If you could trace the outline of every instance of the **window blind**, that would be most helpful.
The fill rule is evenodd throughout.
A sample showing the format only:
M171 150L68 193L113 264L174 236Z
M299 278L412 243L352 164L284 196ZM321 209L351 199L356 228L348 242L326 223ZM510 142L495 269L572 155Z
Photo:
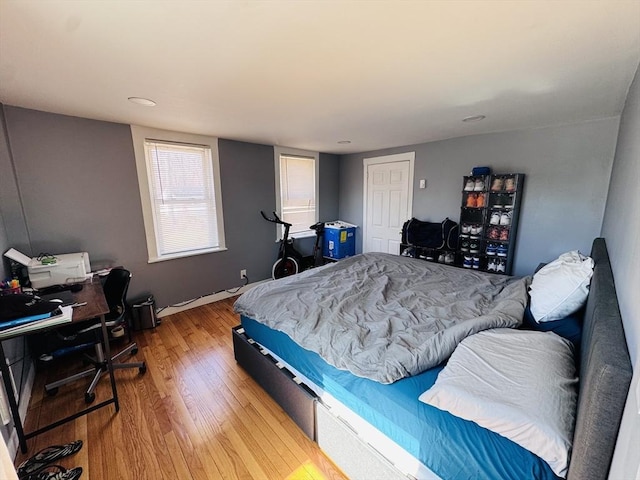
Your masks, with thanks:
M309 226L315 223L316 219L315 184L315 158L299 156L280 154L280 189L282 213L282 220L292 224L289 232L294 233L309 230Z
M159 256L191 252L219 247L219 240L211 151L209 147L197 145L169 143L158 141L146 140L145 145L145 154L147 161L157 248Z

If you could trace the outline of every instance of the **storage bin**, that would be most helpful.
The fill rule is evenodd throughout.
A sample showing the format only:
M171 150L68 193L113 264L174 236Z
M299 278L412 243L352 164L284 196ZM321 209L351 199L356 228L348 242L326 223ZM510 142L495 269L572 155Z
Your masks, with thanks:
M325 223L324 237L323 256L333 259L341 259L355 255L355 234L357 226L341 221L335 221Z
M159 321L156 314L156 305L153 295L147 295L149 296L139 298L130 302L131 324L132 329L137 331L138 330L155 328L158 325Z

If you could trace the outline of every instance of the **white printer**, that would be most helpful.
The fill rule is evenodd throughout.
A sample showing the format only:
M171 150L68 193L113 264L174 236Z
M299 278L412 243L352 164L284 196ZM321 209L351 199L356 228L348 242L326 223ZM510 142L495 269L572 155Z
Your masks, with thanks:
M11 249L5 253L5 256L26 266L27 267L29 279L33 288L40 289L50 286L83 282L87 278L91 271L88 252L83 252L67 254L55 255L55 263L44 263L36 258L30 258L14 249Z

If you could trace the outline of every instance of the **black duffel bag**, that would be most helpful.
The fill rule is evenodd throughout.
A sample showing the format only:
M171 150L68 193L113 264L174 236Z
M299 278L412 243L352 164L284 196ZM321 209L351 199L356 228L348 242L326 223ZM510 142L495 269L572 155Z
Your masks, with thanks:
M410 219L404 223L402 231L402 243L422 247L437 249L447 249L454 250L457 248L458 232L458 224L447 217L445 220L439 223L422 221L415 218Z

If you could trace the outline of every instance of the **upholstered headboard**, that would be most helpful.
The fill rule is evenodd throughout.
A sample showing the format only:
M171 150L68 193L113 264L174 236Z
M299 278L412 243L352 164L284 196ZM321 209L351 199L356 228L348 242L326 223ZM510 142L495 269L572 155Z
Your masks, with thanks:
M585 313L581 345L580 372L580 384L576 426L574 435L572 455L567 480L606 479L610 468L613 453L632 376L632 369L616 295L615 285L604 238L596 238L593 243L591 255L595 262L595 266Z

